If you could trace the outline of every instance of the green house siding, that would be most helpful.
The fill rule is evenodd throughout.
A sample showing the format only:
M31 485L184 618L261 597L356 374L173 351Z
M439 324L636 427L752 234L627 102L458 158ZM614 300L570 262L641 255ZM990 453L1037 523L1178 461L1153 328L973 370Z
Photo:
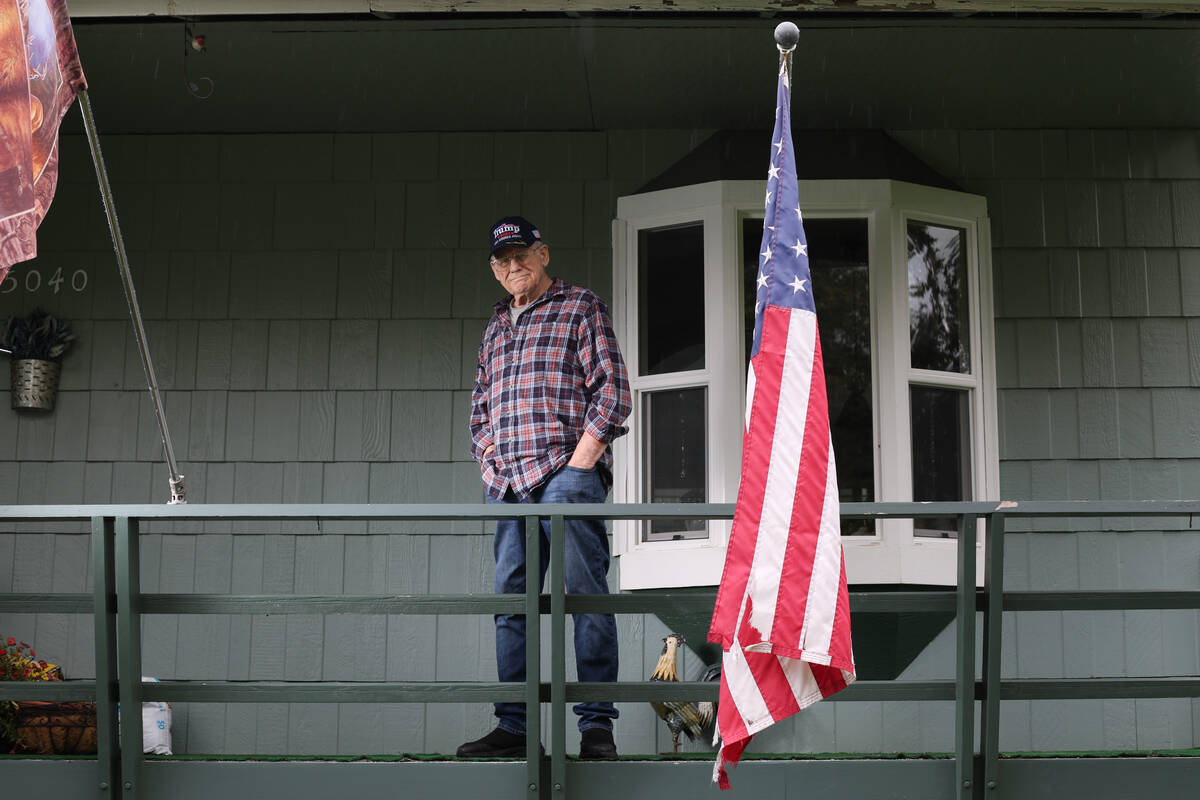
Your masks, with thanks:
M557 274L611 296L610 222L618 195L634 190L697 145L704 131L619 131L581 134L484 134L149 136L105 137L104 145L175 448L192 502L481 502L483 494L467 438L466 419L479 337L499 289L486 266L483 237L494 217L517 207L547 230ZM21 287L0 301L5 314L41 305L73 322L81 341L66 360L57 411L44 417L0 412L0 498L19 503L164 502L168 495L160 441L99 207L85 142L65 136L60 194L42 230L40 258L13 271ZM229 536L230 524L146 527L141 584L146 592L355 593L491 592L491 535L438 537L451 523L370 523L370 536L341 537L353 523L241 524L257 536ZM148 616L143 629L144 674L192 679L495 680L491 619L455 617L181 616ZM211 705L187 704L175 708L176 751L312 753L443 752L491 727L490 705ZM0 591L90 589L88 540L75 536L0 532ZM66 615L0 616L0 632L33 642L77 678L93 674L90 620ZM666 630L653 617L622 620L622 679L648 676ZM652 753L668 746L647 705L623 709L624 749ZM84 292L25 289L59 269L88 274Z
M1200 207L1200 135L1194 130L899 131L892 134L921 157L945 159L957 139L959 162L935 161L969 190L988 196L992 224L1002 497L1026 499L1175 499L1200 496L1200 303L1195 296L1200 279ZM1199 616L1193 611L1063 612L1006 613L1005 626L1017 634L1004 653L1006 674L1025 679L1105 675L1197 674ZM1163 521L1059 521L1078 534L1013 536L1006 546L1006 585L1013 589L1062 590L1110 587L1194 589L1200 579L1200 536L1156 533ZM1000 747L1011 750L1069 747L1102 749L1174 746L1200 735L1200 700L1114 700L1057 702L1025 701L1004 703ZM943 633L907 671L911 677L949 676L954 640Z
M483 497L465 432L478 337L499 290L484 263L483 232L495 217L516 209L539 222L552 248L552 271L612 299L611 223L617 197L634 191L700 144L703 129L594 132L111 136L103 140L177 454L192 502L477 502ZM889 132L923 160L989 201L993 235L1002 496L1039 499L1195 498L1200 486L1200 130L913 130ZM169 494L158 436L83 141L66 137L59 194L42 230L40 259L14 269L15 291L0 296L3 314L41 305L73 322L81 341L65 362L58 410L42 417L0 410L0 499L20 503L164 502ZM146 592L321 593L488 592L491 587L491 536L477 524L463 537L438 537L448 524L369 523L368 536L343 537L351 522L233 525L257 535L232 537L230 523L146 527L141 584ZM182 679L487 680L495 678L489 617L210 616L145 619L144 674ZM176 708L174 735L179 752L247 753L445 752L491 726L488 705L181 705ZM1200 621L1194 611L1010 613L1006 673L1023 677L1197 674ZM1076 536L1021 535L1010 541L1007 580L1012 589L1200 587L1200 540L1139 530L1117 519L1100 526L1078 520ZM1006 702L1001 727L1005 750L1191 747L1200 739L1200 700ZM949 751L953 740L952 703L823 703L755 739L760 751ZM48 525L0 533L0 591L83 591L90 587L88 541ZM93 674L90 618L65 615L4 615L0 632L30 641L78 678ZM648 676L667 629L652 615L621 618L622 680ZM623 752L661 752L671 741L646 704L625 704L617 732ZM910 666L903 678L952 677L954 642L947 631ZM67 279L55 294L48 284L59 268ZM684 674L699 672L699 661L685 654ZM69 286L78 270L87 276L83 292Z

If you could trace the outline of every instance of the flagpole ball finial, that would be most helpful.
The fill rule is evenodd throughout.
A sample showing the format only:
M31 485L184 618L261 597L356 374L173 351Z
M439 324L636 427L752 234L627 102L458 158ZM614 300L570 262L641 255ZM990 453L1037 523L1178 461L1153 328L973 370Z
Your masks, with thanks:
M775 29L774 34L775 40L780 49L786 52L794 49L798 43L799 35L798 27L794 23L789 21L781 22Z

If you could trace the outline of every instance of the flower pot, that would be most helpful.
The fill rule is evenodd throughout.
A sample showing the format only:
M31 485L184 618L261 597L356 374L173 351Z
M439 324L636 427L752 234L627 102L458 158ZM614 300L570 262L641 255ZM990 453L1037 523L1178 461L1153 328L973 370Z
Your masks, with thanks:
M54 407L61 369L59 362L36 359L12 359L11 364L11 408L16 409L32 409L52 411Z
M93 754L97 752L97 725L95 704L86 702L55 702L23 701L18 703L17 718L17 729L19 738L25 750L41 754L75 755L84 754Z

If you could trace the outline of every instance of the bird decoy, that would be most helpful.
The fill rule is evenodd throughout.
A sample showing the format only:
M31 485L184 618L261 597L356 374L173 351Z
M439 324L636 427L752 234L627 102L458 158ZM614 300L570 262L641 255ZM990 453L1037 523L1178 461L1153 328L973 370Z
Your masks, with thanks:
M658 716L666 722L673 738L673 754L678 754L679 736L682 731L690 741L703 734L703 729L711 723L714 717L714 704L710 702L672 701L658 702L653 700L651 704ZM673 633L663 638L664 645L656 666L650 678L651 681L678 681L678 648L686 642L680 634ZM712 680L720 675L719 664L708 667L703 680Z

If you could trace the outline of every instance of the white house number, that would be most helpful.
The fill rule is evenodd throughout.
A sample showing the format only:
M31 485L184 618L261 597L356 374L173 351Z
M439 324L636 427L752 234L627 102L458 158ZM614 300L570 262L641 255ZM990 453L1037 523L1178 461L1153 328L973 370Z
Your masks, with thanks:
M54 294L69 289L77 293L85 290L88 284L88 272L84 269L76 269L67 277L60 266L49 277L44 279L41 271L34 269L26 270L22 280L15 275L15 270L10 270L8 274L0 284L0 294L9 294L21 288L30 293L36 293L44 288Z

